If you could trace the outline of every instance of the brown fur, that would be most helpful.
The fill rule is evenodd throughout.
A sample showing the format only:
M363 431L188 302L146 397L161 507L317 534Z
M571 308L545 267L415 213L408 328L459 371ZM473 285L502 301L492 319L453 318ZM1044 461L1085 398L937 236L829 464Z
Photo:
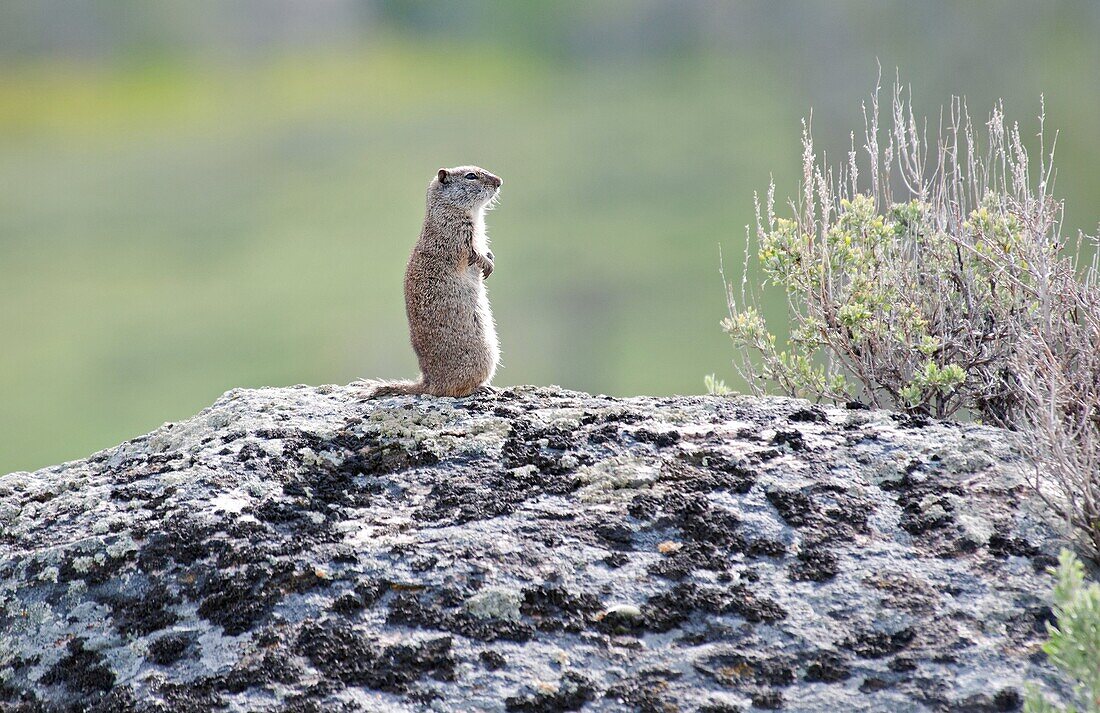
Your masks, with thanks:
M428 187L426 214L422 230L409 260L405 274L404 293L412 346L417 356L421 372L420 380L390 382L375 386L369 394L370 398L406 394L429 394L437 396L463 397L489 385L499 362L499 345L484 283L493 270L493 258L484 229L484 212L495 199L502 181L496 176L474 165L440 170Z

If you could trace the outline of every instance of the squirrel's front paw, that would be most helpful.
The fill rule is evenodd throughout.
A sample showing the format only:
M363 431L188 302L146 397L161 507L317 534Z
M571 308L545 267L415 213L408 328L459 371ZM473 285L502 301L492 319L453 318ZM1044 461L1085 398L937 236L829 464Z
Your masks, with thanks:
M488 251L482 264L483 279L487 279L492 273L494 269L494 260L492 252Z

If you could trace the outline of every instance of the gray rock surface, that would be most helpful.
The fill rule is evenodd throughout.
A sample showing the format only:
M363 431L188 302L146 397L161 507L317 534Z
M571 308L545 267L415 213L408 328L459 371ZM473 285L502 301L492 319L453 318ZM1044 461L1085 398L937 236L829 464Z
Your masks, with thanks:
M463 400L402 397L361 404L354 387L231 390L203 413L78 462L0 477L0 708L31 711L504 711L746 711L756 708L796 711L987 711L1016 709L1029 679L1057 694L1067 690L1039 651L1058 535L1024 485L1025 464L1001 432L980 426L914 421L883 412L822 408L792 400L706 397L613 399L550 388L517 388Z

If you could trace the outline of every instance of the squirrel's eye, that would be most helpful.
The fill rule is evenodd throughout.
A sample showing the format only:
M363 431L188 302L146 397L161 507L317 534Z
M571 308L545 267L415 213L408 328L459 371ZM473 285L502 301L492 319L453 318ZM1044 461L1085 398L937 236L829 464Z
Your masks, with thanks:
M465 173L465 178L469 180L475 180L477 179L477 175L475 173L471 172L466 174Z

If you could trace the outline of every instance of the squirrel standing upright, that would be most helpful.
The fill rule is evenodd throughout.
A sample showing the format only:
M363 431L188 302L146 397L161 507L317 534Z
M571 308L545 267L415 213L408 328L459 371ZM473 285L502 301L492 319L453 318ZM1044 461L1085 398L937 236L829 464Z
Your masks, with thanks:
M418 381L382 382L367 393L369 398L408 394L462 397L489 386L499 362L499 345L484 283L494 269L494 255L489 249L483 215L496 201L503 180L478 166L440 168L428 187L426 213L422 230L408 262L404 280L404 295L412 345L418 359L421 375Z

